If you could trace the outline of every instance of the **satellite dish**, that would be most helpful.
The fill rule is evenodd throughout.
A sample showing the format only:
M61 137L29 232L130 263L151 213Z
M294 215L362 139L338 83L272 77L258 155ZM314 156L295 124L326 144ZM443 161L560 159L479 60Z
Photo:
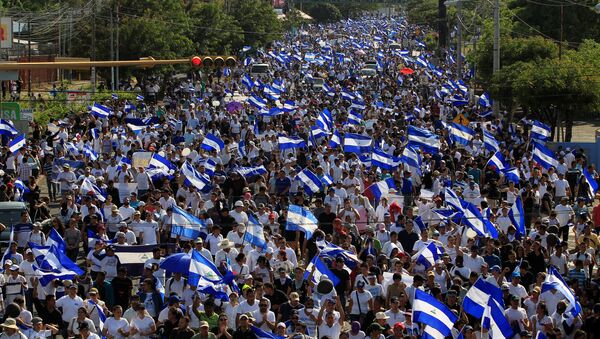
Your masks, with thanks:
M190 155L191 151L190 149L186 147L186 148L183 149L181 153L182 157L188 157L186 156Z

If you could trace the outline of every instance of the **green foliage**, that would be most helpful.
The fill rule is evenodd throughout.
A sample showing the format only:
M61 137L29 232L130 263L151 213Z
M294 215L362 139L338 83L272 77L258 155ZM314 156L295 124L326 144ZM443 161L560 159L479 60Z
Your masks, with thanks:
M316 22L320 23L333 22L338 21L343 17L338 7L332 4L328 3L316 3L309 7L308 13Z
M52 119L61 119L70 114L84 112L87 110L87 105L79 102L67 102L65 97L56 96L58 98L41 103L36 103L34 109L34 122L35 122L43 126L47 125Z
M241 33L242 28L238 24L235 18L225 12L219 3L213 2L211 3L194 3L189 11L189 16L193 19L192 36L195 46L196 53L201 54L208 54L212 53L219 54L233 53L235 48L239 48L243 43L243 36Z
M274 40L281 37L282 24L278 19L269 1L259 0L229 0L231 11L229 14L236 20L239 27L243 30L244 44L255 47L267 45Z

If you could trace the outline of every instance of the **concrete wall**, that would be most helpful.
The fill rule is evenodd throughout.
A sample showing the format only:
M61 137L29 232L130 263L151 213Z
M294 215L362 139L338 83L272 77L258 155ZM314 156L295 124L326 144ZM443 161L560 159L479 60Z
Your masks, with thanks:
M556 151L561 147L563 150L568 147L572 149L583 149L586 155L589 162L595 165L596 170L600 169L600 130L596 130L595 142L558 142L548 143L549 148Z

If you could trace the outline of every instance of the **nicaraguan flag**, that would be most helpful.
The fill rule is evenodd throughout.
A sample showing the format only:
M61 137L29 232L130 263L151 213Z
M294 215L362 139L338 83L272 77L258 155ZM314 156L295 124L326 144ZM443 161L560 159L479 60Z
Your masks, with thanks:
M265 86L263 89L263 91L267 98L273 101L275 101L279 100L280 96L280 93L276 90L274 89L270 86Z
M497 152L501 149L498 142L492 134L486 130L483 131L484 146L488 151L493 152Z
M248 224L244 236L244 241L245 241L259 248L263 249L263 250L267 248L267 243L266 243L263 231L263 227L256 219L253 215L249 214L248 217Z
M267 105L267 101L259 97L255 94L252 94L247 100L248 103L254 107L261 109L265 108Z
M128 113L135 110L136 109L135 105L132 104L127 101L126 101L124 105L124 111Z
M377 148L373 148L371 155L371 165L387 170L391 170L399 165L395 161L394 157L389 155L381 150Z
M519 184L520 180L520 174L518 168L514 167L511 168L502 170L504 171L501 172L503 172L505 177L508 182L512 182L516 184Z
M433 240L427 246L423 246L419 251L412 256L412 260L415 260L417 264L423 265L426 269L435 265L435 262L440 258L443 253Z
M254 176L266 174L268 172L267 171L263 165L259 166L251 167L237 167L235 171L239 173L241 175L246 178Z
M503 294L500 288L486 281L479 277L477 281L471 287L467 292L463 300L463 310L467 313L477 318L482 318L490 298L494 298L503 306Z
M93 194L99 201L103 202L107 199L103 196L102 192L99 187L92 182L89 178L85 178L82 182L80 186L80 190L83 194L87 194L90 192L94 193Z
M336 129L335 129L330 140L329 145L330 148L335 148L339 147L342 143L342 138L340 135L338 130Z
M448 187L446 187L445 190L445 199L444 199L447 205L452 207L457 210L460 211L462 210L462 205L461 200L458 196L455 191Z
M186 161L182 166L180 170L182 175L185 177L185 182L187 185L191 185L195 187L202 192L207 192L212 188L210 184L210 180L208 176L200 173L191 165Z
M560 274L554 266L550 266L545 280L542 284L541 293L553 289L555 289L561 293L569 302L569 306L568 310L575 318L581 311L581 305L576 300L576 298L573 292L563 279Z
M531 139L537 140L541 142L545 142L550 140L551 134L551 127L539 121L535 120L532 124L530 135Z
M364 110L366 109L366 105L364 101L362 99L358 99L357 97L357 100L353 100L351 105L350 108L354 108L360 110Z
M438 153L441 146L440 137L427 130L416 127L412 125L408 127L408 145L411 146L422 149L426 152L436 154Z
M46 241L46 246L56 246L56 248L60 251L66 251L66 244L63 238L62 237L55 228L52 228L50 232Z
M97 153L93 150L91 146L87 145L84 145L83 148L83 154L87 157L92 161L96 161L99 157Z
M422 163L422 159L418 151L411 147L406 146L403 152L400 160L403 163L419 175L422 175L421 167Z
M188 277L188 284L192 286L198 286L201 279L206 280L210 282L216 283L220 282L223 278L215 265L212 260L205 258L201 253L194 249L192 252Z
M518 234L522 236L526 235L524 212L521 197L517 197L516 201L513 204L508 213L509 218L511 222L516 229Z
M205 170L204 173L208 174L209 178L215 175L216 166L216 162L211 159L207 158L205 159L201 159L197 162L199 166L203 166Z
M297 108L296 104L295 102L290 100L286 100L283 105L283 111L286 112L294 112Z
M118 100L119 98L117 94L116 93L112 93L111 96L112 100Z
M363 120L363 116L357 112L352 109L351 109L348 115L347 123L350 124L356 125L360 125L361 124Z
M330 131L332 129L333 125L333 121L331 113L326 107L324 110L320 112L316 122L316 124L324 130L326 131Z
M207 234L207 229L206 225L203 221L198 218L175 205L172 205L173 211L172 216L170 221L172 225L171 230L171 236L180 236L181 239L185 241L195 240L199 237L201 233Z
M13 139L9 144L9 149L13 154L16 153L22 148L26 146L26 136L25 134L21 134Z
M243 62L243 66L245 67L249 66L254 63L254 59L251 57L246 57Z
M205 137L201 145L201 148L208 151L216 151L218 154L224 147L224 143L220 138L213 134L209 133L205 136Z
M498 301L494 298L489 298L483 316L482 323L482 327L489 330L489 337L493 339L507 339L512 337L513 333L512 328L504 314L504 308L499 305Z
M308 169L306 168L297 174L296 179L302 182L305 191L308 195L312 195L319 192L322 187L322 183L318 176Z
M497 173L507 168L504 158L503 154L499 151L498 151L488 160L487 165L491 165L495 167Z
M272 333L266 332L259 328L255 326L251 325L250 328L251 330L255 335L257 339L284 339L287 337L283 336L279 336Z
M143 95L139 94L136 95L136 100L139 101L144 101L145 99Z
M13 136L17 135L19 133L16 129L14 125L11 120L0 119L0 135L4 135Z
M356 266L356 264L361 262L357 255L350 251L343 249L343 248L328 242L324 240L319 240L315 242L319 250L319 256L321 257L325 256L333 258L337 257L342 256L346 265L347 266L352 269Z
M346 100L351 101L355 99L355 96L350 92L344 89L341 94L342 98Z
M346 133L344 137L344 152L353 153L367 153L371 151L372 138L358 134L350 133Z
M377 201L381 199L382 196L389 194L389 190L393 188L395 189L396 187L393 178L387 178L387 179L372 184L365 189L365 193L370 192L371 192Z
M413 321L424 324L429 326L434 333L428 333L435 338L442 338L451 335L451 331L458 318L448 307L431 295L419 289L415 289L415 295L413 305Z
M588 170L587 168L584 168L582 173L584 178L588 184L588 188L590 196L593 199L595 197L596 193L598 190L598 184L596 180Z
M305 239L310 239L318 227L318 222L315 216L308 210L300 206L296 205L289 205L287 222L286 226L286 230L291 231L300 231L305 233Z
M461 203L461 208L459 211L463 213L463 222L476 232L480 236L484 237L488 234L494 239L498 239L499 234L497 230L491 222L486 218L484 218L478 208L474 205L468 202L459 199Z
M292 137L294 136L289 137L285 136L279 136L278 139L279 146L280 150L292 149L297 148L306 148L306 143L304 139L297 137Z
M252 89L254 86L255 85L254 82L251 77L247 74L245 74L242 78L242 84L247 87L248 90Z
M34 246L32 249L35 260L35 264L33 264L33 268L37 275L40 276L40 282L43 287L55 279L64 280L68 279L73 280L76 275L82 275L83 273L79 266L66 256L66 253L60 250L55 246Z
M91 114L99 118L108 118L112 112L111 109L106 106L102 105L98 103L94 103L92 107L91 108Z
M335 90L332 89L327 83L323 82L323 86L322 88L326 95L330 97L334 97L335 95Z
M303 276L304 280L308 280L311 272L313 272L312 279L313 283L317 284L322 278L326 278L332 281L333 285L337 286L340 282L339 278L334 274L320 258L319 255L315 255L312 259L307 266ZM312 271L314 266L315 268L314 272Z
M423 55L420 55L415 61L416 64L422 67L427 68L428 68L428 63Z
M78 148L71 142L65 142L64 145L68 153L72 155L73 156L79 156L80 153Z
M450 139L455 142L466 146L475 135L475 131L467 127L460 124L454 123L450 123L446 125L449 132Z
M172 164L169 160L163 157L157 153L154 153L149 163L149 167L151 168L155 168L159 169L166 175L170 175L174 173L177 168L176 166Z
M543 168L548 169L551 167L555 167L556 168L559 164L555 157L554 152L550 150L541 144L534 141L533 144L533 151L532 156L533 160L543 167Z
M5 261L12 258L12 254L10 250L10 246L7 246L3 255L2 260L2 268L0 268L0 272L1 271L5 270L3 269ZM11 225L11 227L9 235L8 244L11 244L14 240L15 239L14 234L14 226Z
M480 106L485 107L487 108L492 106L492 101L490 97L489 93L485 92L479 97L478 103Z

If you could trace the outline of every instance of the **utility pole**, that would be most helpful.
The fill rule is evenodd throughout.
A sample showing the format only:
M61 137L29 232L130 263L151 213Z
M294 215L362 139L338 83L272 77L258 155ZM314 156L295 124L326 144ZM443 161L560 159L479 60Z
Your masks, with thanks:
M119 1L116 1L116 61L119 61L119 52L120 48L119 39L119 29L120 25L119 8ZM119 89L118 85L120 80L119 73L119 68L117 65L115 68L115 76L117 84L117 89Z
M564 7L561 3L560 8L560 28L559 47L559 59L562 59L562 52L563 34L564 30L563 32L564 27L563 22L564 11Z
M447 9L445 4L445 0L438 0L438 48L443 50L446 46L447 34L447 22L446 18L447 14Z
M495 0L493 13L494 21L494 32L493 55L493 74L497 73L500 69L500 22L499 17L500 7L499 0ZM498 100L493 100L492 107L493 111L493 115L497 117L499 116L499 105Z
M28 62L31 62L31 41L32 33L31 18L32 14L29 14L28 19ZM28 94L31 99L32 89L32 77L31 70L29 70L28 73Z
M114 62L114 32L115 30L114 28L113 11L111 7L110 14L110 60ZM110 71L111 75L111 83L110 87L113 92L115 89L114 82L115 80L114 75L114 67L111 67Z
M92 0L92 28L91 59L92 61L96 60L96 0ZM91 92L92 95L95 94L96 88L96 68L92 66L91 71L91 83L92 87Z
M457 4L457 56L456 60L457 64L457 74L458 80L462 80L462 70L463 66L462 55L462 16L461 18L462 10L462 1L458 1Z

